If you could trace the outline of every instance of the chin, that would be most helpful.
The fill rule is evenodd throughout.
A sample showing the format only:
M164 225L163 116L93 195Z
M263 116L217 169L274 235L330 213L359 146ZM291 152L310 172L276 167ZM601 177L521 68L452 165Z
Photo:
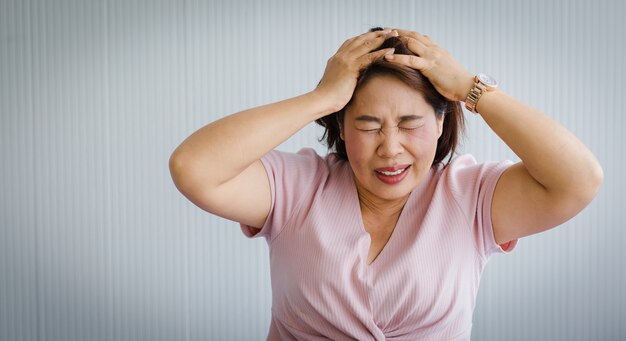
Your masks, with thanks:
M407 197L415 187L410 187L412 188L404 188L400 189L388 190L381 191L379 187L379 191L375 192L376 196L377 196L382 199L387 200L396 200Z
M415 170L412 165L410 172L401 182L391 185L382 182L375 174L371 179L370 185L371 183L370 191L381 199L392 200L403 198L409 195L419 184L423 178L422 172L420 169L420 174L415 174Z

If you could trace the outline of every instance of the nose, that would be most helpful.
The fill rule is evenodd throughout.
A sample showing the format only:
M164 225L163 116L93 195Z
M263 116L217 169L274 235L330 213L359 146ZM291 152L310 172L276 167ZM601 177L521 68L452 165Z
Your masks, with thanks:
M401 143L401 135L397 127L388 127L384 130L381 129L382 133L381 141L378 147L377 152L380 157L387 158L393 158L402 153L404 149Z

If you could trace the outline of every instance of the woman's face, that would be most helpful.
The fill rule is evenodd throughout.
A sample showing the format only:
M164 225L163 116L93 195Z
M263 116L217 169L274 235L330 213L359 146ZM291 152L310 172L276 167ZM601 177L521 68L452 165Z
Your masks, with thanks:
M426 102L421 93L391 75L375 75L357 90L345 113L341 136L345 143L350 165L355 175L356 183L359 193L373 199L394 200L406 198L428 173L434 160L438 139L442 132L443 116L437 118L433 108Z

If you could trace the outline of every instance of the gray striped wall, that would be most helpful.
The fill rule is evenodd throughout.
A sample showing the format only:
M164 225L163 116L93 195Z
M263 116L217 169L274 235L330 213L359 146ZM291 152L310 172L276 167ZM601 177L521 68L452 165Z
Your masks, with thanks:
M263 240L246 240L235 223L206 214L182 197L171 181L168 168L169 153L187 136L205 124L233 112L301 94L315 88L327 60L344 40L377 25L401 27L428 34L457 58L469 71L491 73L500 81L504 90L565 124L596 154L605 169L605 183L596 200L581 214L554 230L521 239L513 255L495 255L484 273L474 317L473 340L618 340L626 338L626 314L624 233L624 105L626 73L624 69L626 5L621 1L328 1L159 1L0 0L0 340L263 340L269 327L271 299L267 246ZM517 158L478 117L468 115L469 127L464 149L483 161ZM316 140L321 131L311 124L279 148L290 152L309 146L324 154L325 150Z

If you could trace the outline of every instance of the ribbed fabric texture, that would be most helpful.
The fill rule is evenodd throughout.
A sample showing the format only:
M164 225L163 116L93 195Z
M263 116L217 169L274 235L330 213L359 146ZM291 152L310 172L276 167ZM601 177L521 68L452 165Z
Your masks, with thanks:
M261 230L241 224L242 233L251 238L264 237L269 245L272 289L272 317L268 340L470 340L472 317L481 274L493 253L510 253L518 240L507 242L505 250L495 243L490 217L491 198L499 176L512 162L477 164L471 155L460 156L447 167L434 168L410 195L387 244L371 264L366 264L371 239L363 224L354 176L348 162L340 160L333 153L321 158L313 149L305 148L294 154L275 150L265 155L261 160L267 172L272 196L272 207Z
M576 217L549 231L523 238L523 247L507 257L493 257L482 275L472 329L475 341L626 340L626 254L623 243L626 238L626 154L624 140L626 121L622 99L626 93L626 0L433 1L149 0L0 0L0 341L148 341L263 340L270 324L271 293L268 248L263 239L245 240L236 223L205 212L186 199L174 186L167 167L170 154L185 138L204 125L237 111L301 95L313 89L322 77L327 61L345 40L376 26L400 27L430 35L471 73L484 72L496 77L503 90L562 123L592 150L604 168L606 178L596 199ZM480 161L518 159L481 118L466 112L467 132L462 148ZM324 131L311 123L279 147L294 153L305 146L324 154L327 148L317 141Z

